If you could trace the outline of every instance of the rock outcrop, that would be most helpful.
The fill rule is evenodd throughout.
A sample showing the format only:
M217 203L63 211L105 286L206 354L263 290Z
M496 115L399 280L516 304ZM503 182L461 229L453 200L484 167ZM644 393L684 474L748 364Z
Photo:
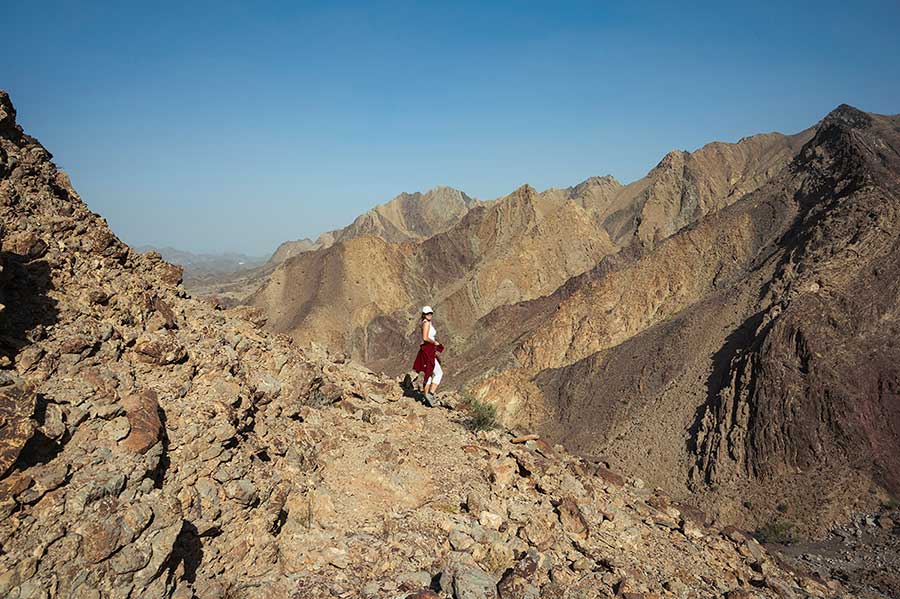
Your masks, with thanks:
M2 225L0 427L0 594L11 599L70 597L270 598L275 597L538 597L847 596L840 583L781 568L754 540L735 530L717 528L703 515L672 502L666 495L531 436L468 431L453 410L429 409L402 395L397 384L345 359L299 347L288 338L262 331L263 315L246 307L225 311L188 296L179 285L181 272L152 253L139 255L116 238L101 217L89 211L42 146L18 127L9 97L0 91L0 221Z

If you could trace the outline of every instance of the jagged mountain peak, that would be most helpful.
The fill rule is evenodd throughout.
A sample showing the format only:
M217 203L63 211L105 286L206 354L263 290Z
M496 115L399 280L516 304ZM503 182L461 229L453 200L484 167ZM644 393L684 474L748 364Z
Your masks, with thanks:
M829 113L823 120L821 126L827 126L833 124L839 124L851 128L865 128L871 125L873 121L873 116L857 108L847 104L842 103Z
M900 115L883 115L863 112L849 105L842 104L826 116L815 128L815 135L804 147L797 160L796 169L807 169L822 175L828 172L833 180L844 180L846 185L852 181L857 186L876 177L885 185L900 186L894 172L900 164L900 145L897 141L897 124ZM815 193L806 193L815 198Z
M605 175L601 176L591 176L572 187L576 189L583 187L591 187L598 186L605 187L609 186L618 187L622 185L613 175Z
M533 186L527 183L524 183L514 190L509 196L526 197L532 197L537 195L537 193Z
M685 150L675 149L666 153L663 157L651 171L662 170L671 168L680 167L683 163L685 158L691 154Z

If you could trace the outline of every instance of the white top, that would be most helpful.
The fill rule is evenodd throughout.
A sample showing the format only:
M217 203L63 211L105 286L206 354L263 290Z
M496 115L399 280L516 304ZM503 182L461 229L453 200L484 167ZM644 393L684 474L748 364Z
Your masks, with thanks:
M429 327L430 327L428 336L430 341L434 342L436 339L436 330L433 324L429 322Z

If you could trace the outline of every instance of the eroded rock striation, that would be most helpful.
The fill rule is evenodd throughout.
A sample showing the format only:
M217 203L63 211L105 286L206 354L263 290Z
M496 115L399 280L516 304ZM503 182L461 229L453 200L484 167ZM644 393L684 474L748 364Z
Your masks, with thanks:
M262 331L263 316L247 307L226 311L189 297L179 285L181 272L153 253L137 254L114 236L102 218L88 210L41 145L18 128L10 98L0 91L0 220L2 224L0 429L0 595L14 599L37 597L158 597L218 599L229 597L536 597L847 596L838 582L783 569L752 539L736 530L716 528L706 517L599 464L572 455L534 436L515 436L507 431L470 432L455 411L428 409L402 395L397 384L340 357L297 347L289 338Z

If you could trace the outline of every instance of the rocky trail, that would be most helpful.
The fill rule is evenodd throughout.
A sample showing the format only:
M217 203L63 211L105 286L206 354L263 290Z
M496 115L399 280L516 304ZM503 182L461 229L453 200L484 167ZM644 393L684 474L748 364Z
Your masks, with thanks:
M619 597L631 599L663 597L849 597L844 584L803 570L783 567L748 534L712 522L689 506L674 504L664 493L538 439L502 429L470 431L463 410L426 408L403 394L399 384L339 357L295 345L288 337L264 332L260 312L245 307L226 311L188 296L179 285L182 273L153 253L138 254L116 238L103 220L84 205L47 150L19 128L9 97L0 91L0 213L2 252L0 295L0 596L12 599L170 597L180 599L362 597L488 599Z

